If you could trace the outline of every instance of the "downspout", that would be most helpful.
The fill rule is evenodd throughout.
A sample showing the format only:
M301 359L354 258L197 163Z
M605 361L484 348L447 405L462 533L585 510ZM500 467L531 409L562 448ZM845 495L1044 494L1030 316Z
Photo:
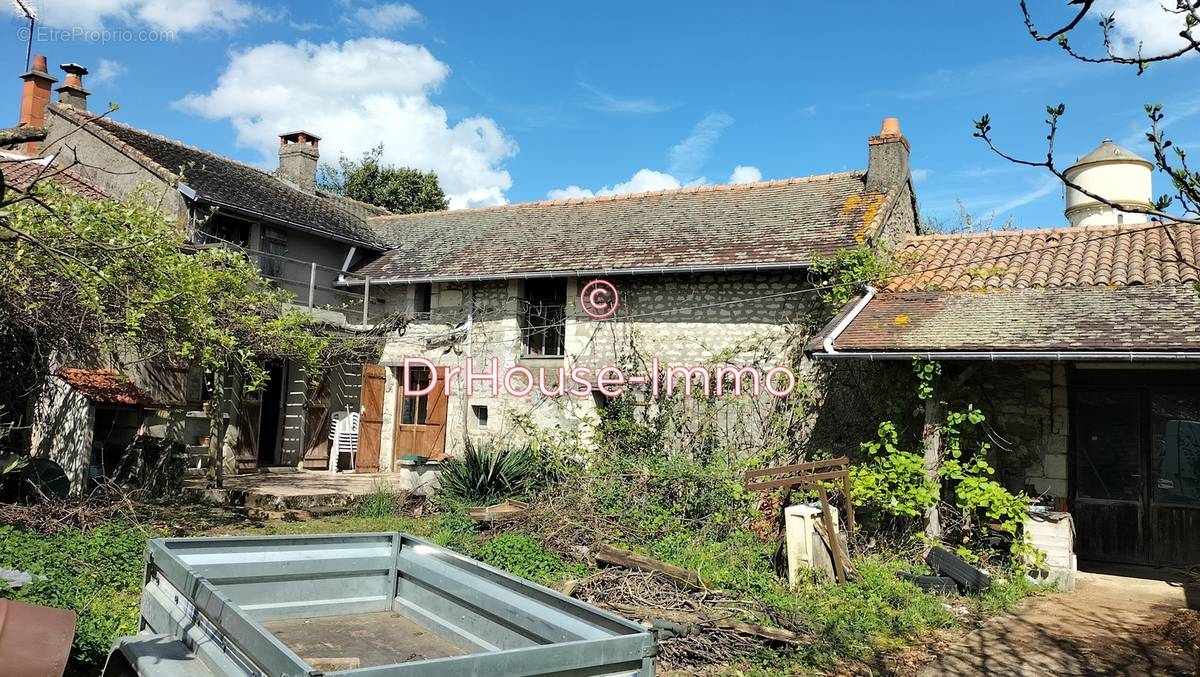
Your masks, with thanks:
M465 326L465 357L468 359L472 358L473 350L473 330L475 310L475 283L470 281L467 285L467 316ZM462 399L462 425L464 448L469 445L470 406L469 399L465 395L465 387Z
M865 287L865 294L854 307L835 327L826 337L823 342L823 348L826 354L838 354L838 352L834 347L834 342L845 330L849 325L861 312L870 301L875 297L877 290L872 286L868 284Z

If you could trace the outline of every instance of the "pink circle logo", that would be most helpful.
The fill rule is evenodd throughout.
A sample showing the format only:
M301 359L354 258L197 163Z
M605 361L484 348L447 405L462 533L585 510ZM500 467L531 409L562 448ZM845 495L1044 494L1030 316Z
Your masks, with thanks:
M605 280L596 279L584 286L580 294L580 305L583 312L590 317L598 320L613 317L619 305L619 295L615 287Z

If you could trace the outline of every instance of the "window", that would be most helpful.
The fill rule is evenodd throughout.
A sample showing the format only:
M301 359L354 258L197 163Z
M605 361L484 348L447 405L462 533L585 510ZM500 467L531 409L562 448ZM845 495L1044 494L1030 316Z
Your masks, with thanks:
M264 276L274 278L282 278L285 274L285 258L288 252L286 234L280 229L265 227L263 233L262 248L263 254L260 258L261 263L260 267Z
M425 425L428 409L428 395L415 396L411 395L402 395L401 420L401 425ZM421 391L429 387L430 379L430 374L427 368L421 367L411 367L408 372L410 380L408 391ZM404 378L404 371L400 370L400 379ZM401 393L403 393L403 383L401 383Z
M240 247L246 247L249 243L249 237L250 223L230 218L222 214L197 214L193 207L193 219L201 221L197 235L197 243L202 244L225 244Z
M472 405L471 407L475 420L476 427L482 429L487 429L489 413L487 405Z
M526 281L524 298L522 302L523 310L522 324L526 354L530 356L564 356L564 344L566 283L566 279L546 279Z
M421 283L414 285L415 298L414 299L414 316L418 318L428 319L431 315L432 295L432 283Z

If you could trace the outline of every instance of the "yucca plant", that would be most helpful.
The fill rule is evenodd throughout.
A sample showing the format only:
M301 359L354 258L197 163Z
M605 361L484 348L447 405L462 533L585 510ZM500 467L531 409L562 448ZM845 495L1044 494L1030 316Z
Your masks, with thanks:
M475 444L468 444L462 459L451 459L443 463L443 469L440 479L441 491L448 497L470 504L481 505L493 503L506 498L523 496L533 489L540 474L539 465L535 457L527 447L506 448L495 446L480 447Z

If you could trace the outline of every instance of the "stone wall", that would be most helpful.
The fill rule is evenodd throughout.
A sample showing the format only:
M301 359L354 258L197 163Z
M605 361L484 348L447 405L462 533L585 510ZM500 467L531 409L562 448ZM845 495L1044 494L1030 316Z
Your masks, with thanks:
M974 378L980 399L979 404L997 434L992 441L996 463L1003 481L1010 490L1020 490L1030 486L1038 494L1059 497L1067 497L1069 416L1066 366L1058 362L1001 362L981 365L981 372Z
M651 359L657 357L663 367L711 364L760 365L763 372L773 365L797 365L803 338L799 327L814 300L803 271L769 274L671 275L610 278L622 297L617 320L597 321L584 314L579 305L580 279L566 279L565 357L526 356L519 321L525 284L519 281L434 284L431 317L411 323L403 336L390 337L379 363L390 367L385 394L381 466L390 468L399 390L399 369L405 357L422 357L439 366L461 367L467 357L473 358L475 373L486 370L492 357L497 358L501 371L520 366L537 373L538 367L546 369L548 390L556 388L558 368L587 367L594 373L606 365L624 365L630 374L647 374ZM460 454L467 440L519 441L523 434L513 420L513 414L527 415L544 430L577 433L586 441L598 419L594 397L546 397L535 390L529 397L493 396L487 385L468 398L462 376L453 381L448 405L446 451ZM413 290L402 285L384 288L391 308L413 307ZM480 426L472 407L487 407L487 427Z

